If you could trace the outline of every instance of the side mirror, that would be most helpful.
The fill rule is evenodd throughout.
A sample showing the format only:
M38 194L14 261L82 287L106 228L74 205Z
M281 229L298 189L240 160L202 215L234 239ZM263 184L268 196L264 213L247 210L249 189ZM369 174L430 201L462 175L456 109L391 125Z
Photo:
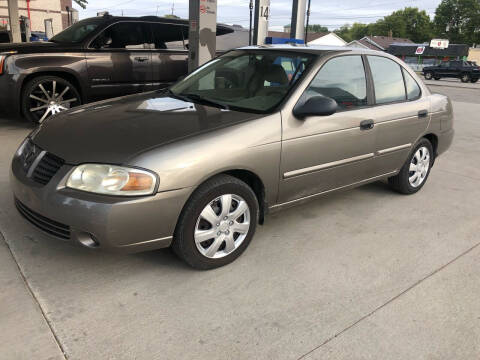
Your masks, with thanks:
M327 97L319 96L315 96L310 98L302 104L298 103L293 110L293 114L298 118L302 119L308 116L327 116L335 113L338 107L337 103L334 99Z

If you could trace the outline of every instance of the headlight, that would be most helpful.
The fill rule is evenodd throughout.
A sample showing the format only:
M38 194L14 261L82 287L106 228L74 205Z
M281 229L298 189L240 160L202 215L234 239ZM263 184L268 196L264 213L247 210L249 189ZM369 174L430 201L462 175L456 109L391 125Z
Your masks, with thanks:
M76 167L67 180L66 186L70 188L95 193L111 195L129 196L148 195L153 194L155 189L157 179L155 175L149 172L142 170L112 165L90 164L86 164Z
M27 138L25 138L18 148L16 152L16 156L21 156L29 140L28 136Z

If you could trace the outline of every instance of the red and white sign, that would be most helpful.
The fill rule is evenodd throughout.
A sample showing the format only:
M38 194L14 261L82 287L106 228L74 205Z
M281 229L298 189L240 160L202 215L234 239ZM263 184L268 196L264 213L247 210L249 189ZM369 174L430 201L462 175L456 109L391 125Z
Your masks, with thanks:
M430 43L430 47L434 48L438 48L443 49L448 48L449 44L449 40L443 39L432 39Z
M418 46L415 53L417 55L421 55L423 54L425 50L425 46Z

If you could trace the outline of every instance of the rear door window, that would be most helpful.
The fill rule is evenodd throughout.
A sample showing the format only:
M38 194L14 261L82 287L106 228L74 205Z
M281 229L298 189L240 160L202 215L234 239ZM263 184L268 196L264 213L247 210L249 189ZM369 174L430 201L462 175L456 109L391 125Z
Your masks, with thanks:
M184 50L185 50L185 37L188 42L188 34L185 34L186 27L176 25L168 24L152 23L151 26L152 28L154 45L153 48L156 49Z
M392 102L405 101L406 99L406 93L401 66L394 61L385 57L377 56L368 56L368 59L372 75L376 102L378 104L383 104Z

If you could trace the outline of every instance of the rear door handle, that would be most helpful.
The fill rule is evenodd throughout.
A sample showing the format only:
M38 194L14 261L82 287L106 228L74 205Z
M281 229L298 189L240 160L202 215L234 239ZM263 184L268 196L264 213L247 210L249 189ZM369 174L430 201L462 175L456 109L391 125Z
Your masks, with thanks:
M418 117L421 118L427 117L428 115L428 110L420 110L418 113Z
M374 121L370 119L371 120L365 120L361 121L360 125L360 129L363 130L368 130L373 129L374 125Z
M149 58L147 57L136 57L134 58L136 61L143 62L149 60Z

